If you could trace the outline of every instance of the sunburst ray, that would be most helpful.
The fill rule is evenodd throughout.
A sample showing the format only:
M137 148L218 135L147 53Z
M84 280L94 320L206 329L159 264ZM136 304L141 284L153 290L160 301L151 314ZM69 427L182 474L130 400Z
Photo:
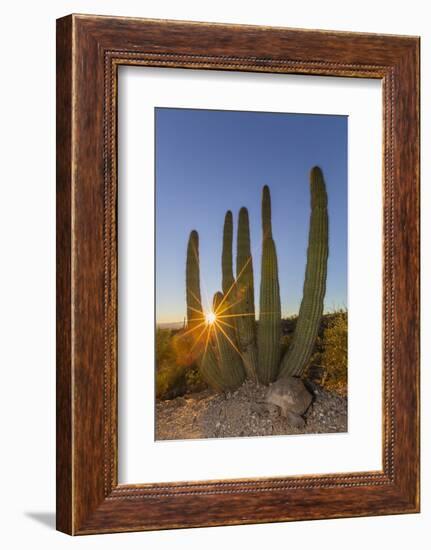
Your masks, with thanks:
M202 326L207 324L205 323L207 322L203 321L199 323L199 324L183 333L179 335L179 338L182 338L191 334L201 327Z
M225 313L227 311L231 309L240 303L244 300L244 297L243 297L238 300L232 303L228 303L224 309L220 310L220 305L217 309L217 315L221 315Z
M252 260L252 256L250 255L234 281L228 290L224 295L219 305L219 307L221 307L237 284L237 283L247 266L251 261Z
M235 344L223 328L218 322L215 322L216 326L224 335L230 343L234 350L242 357L242 355L241 353Z
M192 347L190 351L190 353L192 353L200 341L202 337L207 329L207 327L205 326L197 338Z
M227 322L222 320L221 318L217 318L217 320L218 322L223 324L224 325L228 326L230 328L235 329L235 327L231 324Z
M251 316L255 317L255 314L253 313L240 313L236 314L231 314L223 315L225 314L217 315L218 318L224 318L222 319L229 318L240 317Z

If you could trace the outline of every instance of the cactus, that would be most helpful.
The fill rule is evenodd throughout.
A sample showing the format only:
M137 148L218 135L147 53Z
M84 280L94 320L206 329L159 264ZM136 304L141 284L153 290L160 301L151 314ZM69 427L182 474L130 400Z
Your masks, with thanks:
M234 284L232 248L233 234L233 220L232 213L229 209L226 213L224 222L223 235L222 262L222 291L228 301L233 302L230 299Z
M329 251L328 242L328 228L327 195L321 168L315 167L311 170L310 179L311 201L311 208L306 268L302 299L298 317L292 341L281 363L280 376L286 376L290 375L301 376L309 361L315 342L319 328L323 311L323 305L326 287L327 261Z
M199 362L203 348L203 337L205 330L205 321L202 307L200 285L199 248L199 237L197 231L193 230L190 234L187 249L186 272L186 281L187 329L182 332L179 337L183 342L184 354L187 349L187 358L188 363Z
M271 209L271 202L269 186L265 185L262 191L262 203L261 207L262 209L262 224L263 242L267 238L272 238L272 232Z
M232 246L233 236L233 219L231 211L227 211L225 217L223 232L222 265L222 289L224 297L222 301L217 306L219 320L220 318L225 322L235 325L236 299L236 284L233 272ZM233 344L237 347L237 336L234 330L232 337Z
M187 330L184 334L190 337L192 348L200 370L207 383L218 391L223 391L234 389L243 382L245 376L240 355L231 344L235 345L235 332L226 321L220 320L221 329L213 325L207 325L204 317L201 300L199 258L199 239L197 231L191 231L187 249L186 276ZM217 292L214 302L214 310L219 309L224 295Z
M248 212L243 206L239 213L237 242L236 281L233 274L232 258L233 222L231 211L226 212L223 233L222 269L222 292L215 293L213 305L217 320L211 324L205 323L201 301L199 263L199 239L196 231L191 232L187 248L186 287L188 333L193 335L194 345L197 349L198 363L203 376L212 387L218 391L233 390L243 382L245 377L267 384L279 377L290 375L301 376L309 361L315 342L323 311L323 304L326 287L328 249L328 220L326 187L320 168L314 167L310 174L311 208L307 260L301 305L295 331L290 345L280 364L281 308L276 247L272 235L270 190L265 185L262 194L262 231L263 235L260 292L260 313L256 339L253 271Z
M207 335L208 340L199 360L199 369L205 381L214 389L219 392L224 391L225 387L222 378L218 364L218 360L213 345L211 335L209 332Z
M262 226L263 234L262 251L260 297L260 310L258 328L258 377L260 382L267 384L275 380L278 373L280 354L281 324L281 309L276 248L272 237L271 216L271 206L269 189L266 185L263 189L262 202Z
M200 284L199 257L199 237L197 231L193 230L190 234L187 249L186 274L186 293L187 315L188 331L195 329L199 324L203 322L203 315L201 299Z
M250 241L249 218L247 209L243 207L239 213L237 240L237 253L236 270L237 274L236 289L236 302L235 315L237 331L237 337L238 345L242 355L245 370L248 378L253 380L257 380L257 353L254 291L253 268Z
M245 375L240 353L236 345L235 336L235 329L231 319L225 320L221 318L217 319L217 315L220 309L223 308L224 297L221 292L217 292L214 296L213 305L213 310L216 315L216 320L214 324L214 339L216 351L218 359L219 370L224 387L224 389L234 389L243 383Z

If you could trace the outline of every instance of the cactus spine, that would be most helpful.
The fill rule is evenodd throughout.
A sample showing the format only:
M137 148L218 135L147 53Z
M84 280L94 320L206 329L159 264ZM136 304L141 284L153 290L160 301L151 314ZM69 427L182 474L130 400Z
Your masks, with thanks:
M239 213L237 240L237 253L236 270L237 274L236 289L236 309L235 307L238 346L241 352L247 377L253 380L257 380L257 355L254 289L253 266L251 251L250 239L249 218L247 209L243 207Z
M323 311L323 305L326 288L327 260L329 251L328 240L328 220L326 187L321 169L315 166L310 173L311 208L306 268L302 299L296 326L292 341L281 363L280 376L290 375L301 376L309 361L315 342L319 328Z
M263 232L260 295L260 310L258 328L258 376L260 381L265 384L272 382L277 377L280 357L281 317L281 309L276 248L272 237L270 192L268 186L264 186L262 197L262 228Z

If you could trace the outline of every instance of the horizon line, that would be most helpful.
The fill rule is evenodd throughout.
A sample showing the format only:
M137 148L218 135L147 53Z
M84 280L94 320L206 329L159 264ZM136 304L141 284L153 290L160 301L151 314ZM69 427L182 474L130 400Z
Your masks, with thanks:
M155 323L156 325L169 324L178 324L187 323L187 318L185 317L180 320L158 321L156 319ZM348 308L343 306L343 307L328 309L323 311L322 315L331 314L341 312L348 312ZM284 315L281 315L281 320L299 316L299 312ZM258 317L257 315L255 321L259 321Z

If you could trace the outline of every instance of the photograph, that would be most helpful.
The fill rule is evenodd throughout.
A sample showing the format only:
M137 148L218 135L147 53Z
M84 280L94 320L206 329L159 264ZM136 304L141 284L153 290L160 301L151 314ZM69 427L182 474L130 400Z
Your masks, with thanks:
M431 171L426 152L431 150L431 30L428 2L381 1L217 2L158 0L58 0L54 2L9 2L2 4L3 78L0 94L2 142L1 259L2 367L1 424L1 539L3 549L58 550L173 550L265 549L270 545L306 550L363 550L381 545L392 550L429 547L431 516L431 399L427 398L431 373L431 195Z
M172 440L338 433L348 430L348 116L318 113L265 112L158 107L154 109L155 135L155 440Z

